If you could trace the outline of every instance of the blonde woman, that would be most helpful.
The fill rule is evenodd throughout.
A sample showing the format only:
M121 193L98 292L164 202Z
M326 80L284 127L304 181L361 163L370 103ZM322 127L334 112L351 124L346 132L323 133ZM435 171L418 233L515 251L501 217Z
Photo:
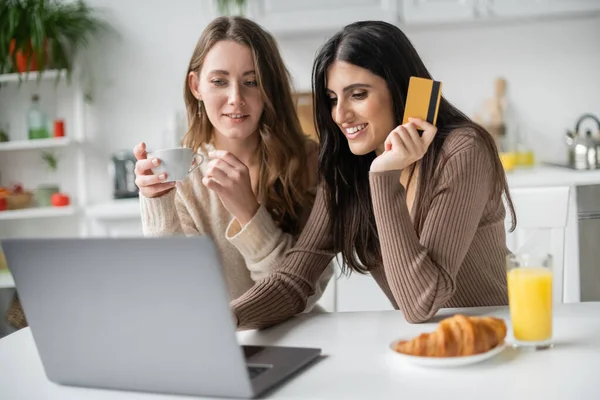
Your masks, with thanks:
M143 230L145 235L152 236L180 234L191 235L211 235L220 254L231 300L239 297L253 286L254 282L267 277L279 264L285 252L293 246L307 219L313 205L317 182L318 145L306 138L302 132L293 102L289 75L272 36L255 23L242 17L219 17L209 24L201 35L190 61L185 81L185 101L188 113L189 129L182 144L203 155L206 161L183 181L176 183L164 182L169 177L153 175L150 169L160 163L160 159L148 159L144 142L135 147L134 152L138 160L136 167L136 183L140 189ZM333 272L331 265L323 274L305 309L310 310L322 294Z

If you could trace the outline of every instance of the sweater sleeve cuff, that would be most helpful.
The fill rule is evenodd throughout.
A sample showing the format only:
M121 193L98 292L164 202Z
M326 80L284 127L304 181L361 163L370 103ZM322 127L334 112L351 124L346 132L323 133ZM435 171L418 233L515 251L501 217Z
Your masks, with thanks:
M175 201L176 193L175 189L162 196L154 198L148 198L140 194L140 207L142 219L143 231L144 235L158 235L169 229L168 225L171 223L172 215L177 213Z
M370 172L369 174L371 191L373 196L378 196L384 193L393 193L399 190L403 190L404 189L400 181L401 174L402 170L388 170L390 171L374 172Z
M240 252L243 256L249 260L254 260L262 258L272 251L272 243L278 241L281 231L276 225L271 216L262 204L254 216L245 226L240 229L239 222L234 218L229 224L226 231L226 237Z

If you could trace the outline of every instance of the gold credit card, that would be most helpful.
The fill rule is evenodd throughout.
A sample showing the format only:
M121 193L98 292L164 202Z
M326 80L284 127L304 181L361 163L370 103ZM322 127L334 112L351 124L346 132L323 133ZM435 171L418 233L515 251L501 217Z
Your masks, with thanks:
M436 124L438 112L441 96L442 86L441 82L430 79L415 77L410 78L402 124L406 124L409 118L418 118L426 121L434 125Z

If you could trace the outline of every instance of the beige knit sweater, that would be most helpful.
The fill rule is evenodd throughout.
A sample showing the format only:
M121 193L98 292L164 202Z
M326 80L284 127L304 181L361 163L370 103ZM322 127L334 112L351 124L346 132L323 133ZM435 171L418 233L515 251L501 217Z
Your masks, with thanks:
M508 301L505 265L505 257L508 253L505 241L504 206L500 196L492 196L494 181L491 158L481 142L469 131L453 131L442 146L448 161L442 167L421 234L417 235L406 203L404 187L399 183L401 171L391 171L369 175L374 214L382 252L382 264L371 266L371 274L395 308L402 310L406 319L413 323L427 321L442 307L464 307L506 305ZM308 297L316 290L315 284L332 257L331 224L323 194L320 189L310 218L295 247L288 254L281 268L231 304L240 329L262 328L281 322L302 310ZM419 201L419 193L414 203Z
M267 277L280 264L285 252L295 245L296 238L278 228L267 210L261 205L252 220L242 228L237 221L222 204L217 194L204 186L202 182L208 163L205 162L184 180L177 183L176 189L160 197L154 198L140 197L143 233L147 236L157 236L181 234L188 235L210 235L219 254L229 294L232 300L240 296L252 287L255 282ZM334 264L328 262L316 284L314 292L308 299L303 311L309 311L321 297L334 271ZM316 169L318 145L309 145L309 165L316 187L317 177ZM208 159L208 153L213 147L207 144L198 151Z

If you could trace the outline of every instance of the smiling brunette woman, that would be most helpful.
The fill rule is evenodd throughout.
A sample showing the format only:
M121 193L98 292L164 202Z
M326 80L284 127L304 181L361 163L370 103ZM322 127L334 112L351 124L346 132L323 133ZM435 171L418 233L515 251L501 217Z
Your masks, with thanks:
M232 304L240 328L264 327L280 322L302 310L308 297L314 292L320 275L335 254L341 252L348 270L372 275L395 309L400 309L408 321L414 323L426 321L442 307L465 307L507 305L507 287L505 269L505 211L502 196L506 196L513 222L516 223L504 173L491 135L442 98L436 126L415 118L401 126L410 76L432 78L409 40L397 27L384 22L368 21L349 24L330 39L320 50L314 63L313 82L315 116L321 143L319 166L322 181L311 216L295 247L288 253L281 267Z

